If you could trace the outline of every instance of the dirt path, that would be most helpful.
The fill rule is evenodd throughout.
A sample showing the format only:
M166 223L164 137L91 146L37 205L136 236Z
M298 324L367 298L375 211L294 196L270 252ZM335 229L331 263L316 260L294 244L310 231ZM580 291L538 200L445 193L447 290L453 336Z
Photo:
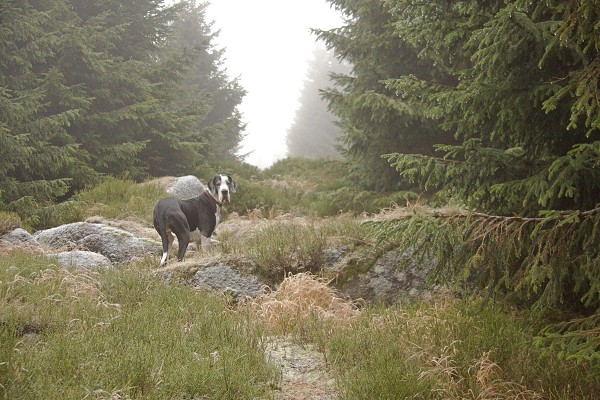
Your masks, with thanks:
M340 398L335 387L335 382L330 374L323 356L312 344L300 345L292 342L288 337L277 337L270 340L266 350L267 358L279 366L282 371L281 393L276 394L275 399L280 400L336 400Z

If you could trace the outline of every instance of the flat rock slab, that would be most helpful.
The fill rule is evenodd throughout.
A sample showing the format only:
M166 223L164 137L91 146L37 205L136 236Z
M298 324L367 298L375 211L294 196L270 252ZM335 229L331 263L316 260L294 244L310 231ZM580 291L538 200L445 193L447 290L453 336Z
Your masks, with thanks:
M108 258L100 254L88 251L74 250L76 251L68 251L51 254L47 254L47 257L56 259L62 266L67 267L83 268L88 269L107 268L112 265Z
M195 287L201 287L213 290L223 291L231 294L236 298L242 299L248 297L253 298L262 293L264 286L256 276L244 273L237 270L224 263L218 263L215 265L209 266L198 269L198 270L188 283Z

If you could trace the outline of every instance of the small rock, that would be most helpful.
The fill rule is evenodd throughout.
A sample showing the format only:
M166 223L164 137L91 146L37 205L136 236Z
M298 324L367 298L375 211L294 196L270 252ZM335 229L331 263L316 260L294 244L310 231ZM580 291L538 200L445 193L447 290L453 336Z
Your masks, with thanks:
M262 292L264 285L260 282L256 276L242 273L223 263L218 264L199 269L189 283L193 286L222 291L233 295L237 299L248 297L256 297Z

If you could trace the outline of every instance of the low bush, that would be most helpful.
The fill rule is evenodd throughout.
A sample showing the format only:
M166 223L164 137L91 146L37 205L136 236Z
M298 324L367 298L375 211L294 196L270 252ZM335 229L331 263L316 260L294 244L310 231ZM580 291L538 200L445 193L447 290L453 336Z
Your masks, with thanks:
M256 266L260 274L274 282L280 281L287 275L307 271L318 271L322 266L324 259L323 251L326 244L326 239L321 229L314 223L290 222L269 224L245 241L246 250L240 249Z
M367 235L365 227L356 219L350 216L319 220L315 220L303 218L280 218L264 222L259 228L253 229L245 235L223 232L220 236L222 253L246 257L255 265L257 273L273 283L281 282L286 276L304 272L319 273L325 264L325 249L334 242L338 245L344 244L355 245L362 242Z
M23 226L19 215L13 212L0 211L0 236L13 230L13 229Z

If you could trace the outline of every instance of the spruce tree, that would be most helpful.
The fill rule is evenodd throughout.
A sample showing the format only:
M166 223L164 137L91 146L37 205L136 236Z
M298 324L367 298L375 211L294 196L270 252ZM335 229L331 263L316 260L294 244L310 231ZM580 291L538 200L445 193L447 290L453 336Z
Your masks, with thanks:
M190 174L215 159L234 158L243 128L237 108L243 92L236 81L229 81L221 67L220 53L210 47L211 26L196 14L197 6L190 2L169 6L158 0L97 1L31 0L0 3L0 208L17 210L28 220L43 205L67 198L86 185L96 182L105 174L141 179L151 174ZM191 13L186 27L202 35L192 38L198 42L183 45L171 35L178 30L177 19L186 16L186 10Z
M88 157L81 152L78 144L69 134L70 126L79 119L92 100L86 95L81 86L70 81L56 65L56 57L63 45L64 36L73 28L74 16L61 0L41 2L2 2L0 10L0 98L0 203L6 208L23 213L33 213L39 206L65 195L72 185L82 185L93 182L98 175L86 165Z
M335 86L326 89L323 93L331 111L339 119L342 132L340 139L342 153L347 161L351 175L358 185L367 189L390 190L406 187L406 182L380 157L392 149L400 149L404 152L432 154L432 144L450 142L453 138L440 129L395 95L394 91L386 86L385 81L395 77L412 74L444 83L447 75L419 58L418 52L399 37L394 28L397 18L388 11L385 0L371 1L354 1L336 0L329 2L343 13L346 22L345 26L327 31L317 30L317 34L335 54L339 59L352 65L352 72L348 74L336 74L332 76Z
M92 167L98 171L114 175L124 175L136 179L144 178L155 165L169 166L171 173L189 171L194 165L196 154L192 146L183 143L196 110L178 110L169 106L175 96L174 83L181 79L184 64L164 61L158 58L160 46L166 41L170 24L176 18L177 7L163 7L162 1L152 0L136 1L78 2L72 6L80 21L70 41L74 47L69 55L69 63L64 66L67 74L84 87L89 96L94 99L83 118L72 126L71 133L90 156Z
M451 72L456 78L456 85L444 85L412 75L406 75L387 81L387 86L394 89L397 95L454 135L460 143L450 146L436 145L437 158L398 153L388 156L394 166L405 176L426 186L442 189L448 196L470 208L492 213L534 216L541 210L592 209L600 196L600 177L594 167L598 149L598 118L587 105L594 87L585 84L585 91L575 89L583 83L575 81L588 73L598 55L583 39L558 37L562 15L560 7L547 6L546 2L510 2L463 2L449 7L447 2L430 2L425 6L399 0L391 11L401 19L396 25L397 33L419 50L422 58ZM422 24L416 21L416 15L426 15L428 23ZM581 115L591 115L580 123Z
M332 51L328 51L320 47L316 47L313 51L313 58L309 64L307 73L299 100L300 105L296 112L294 120L287 133L286 138L289 156L298 157L321 157L325 156L340 157L337 148L337 139L342 132L337 125L335 116L327 110L327 105L321 97L320 92L331 85L330 74L335 73L349 73L350 67L337 61Z
M356 84L372 73L360 69L360 55L367 54L373 63L373 70L389 61L363 44L371 39L371 49L384 48L387 42L381 32L401 43L403 54L414 54L413 68L390 69L378 82L384 87L377 92L388 106L410 110L409 114L421 124L434 126L434 130L446 133L428 147L407 151L401 143L389 143L389 150L381 152L400 176L427 190L434 190L461 209L455 213L423 212L372 223L375 238L414 250L415 257L435 257L439 263L431 278L483 292L487 297L500 296L522 307L528 307L545 315L559 311L579 317L548 326L537 339L538 344L558 349L566 357L600 367L597 335L600 324L600 147L600 113L599 96L600 58L599 12L598 1L502 1L388 0L380 7L382 24L373 20L367 10L378 7L371 1L330 1L348 14L347 27L320 35L343 57L354 57L356 68L345 89L330 98L346 121L354 119L352 110L367 109L375 122L379 115L370 104L370 88L364 88L352 96ZM351 146L366 140L382 140L354 124L355 135L345 134ZM407 59L395 56L393 63L400 65ZM364 158L374 159L365 145ZM343 104L343 100L352 97L355 102Z
M171 27L172 31L164 47L165 51L163 57L167 59L174 56L184 60L186 66L180 81L176 83L177 97L172 102L172 106L178 109L195 109L199 111L184 140L194 146L203 163L217 166L226 161L236 160L244 126L238 108L245 93L237 79L231 79L223 65L224 50L216 48L213 42L217 34L213 28L213 23L206 19L206 9L209 3L199 3L193 0L180 2L177 17Z

